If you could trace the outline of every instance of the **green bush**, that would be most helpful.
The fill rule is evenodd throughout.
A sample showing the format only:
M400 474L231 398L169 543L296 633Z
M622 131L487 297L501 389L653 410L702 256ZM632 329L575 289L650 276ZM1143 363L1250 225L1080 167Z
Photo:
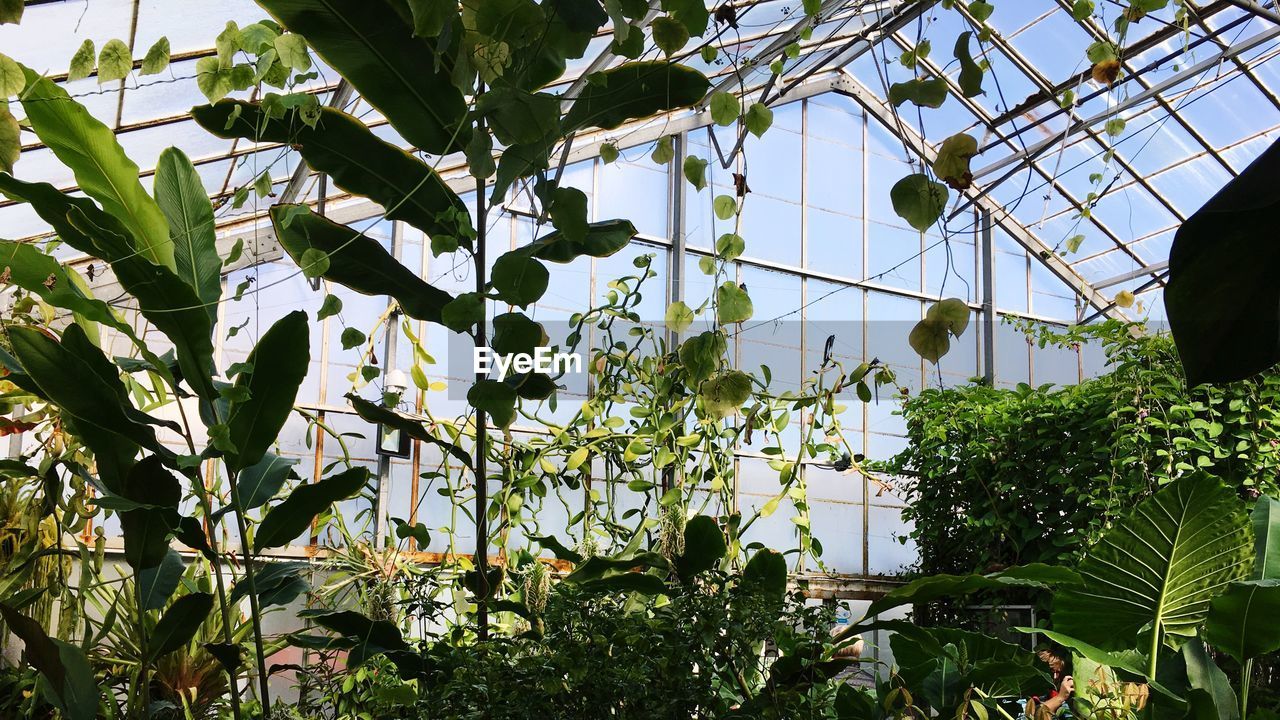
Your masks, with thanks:
M878 468L899 476L920 557L918 570L924 574L981 572L1015 564L1071 562L1134 504L1177 478L1198 470L1219 478L1247 499L1262 493L1275 494L1280 463L1280 373L1270 372L1242 382L1188 388L1171 337L1143 332L1142 326L1110 322L1061 334L1042 328L1027 328L1041 346L1099 343L1104 347L1110 372L1074 386L1002 389L979 385L925 390L903 404L910 446Z

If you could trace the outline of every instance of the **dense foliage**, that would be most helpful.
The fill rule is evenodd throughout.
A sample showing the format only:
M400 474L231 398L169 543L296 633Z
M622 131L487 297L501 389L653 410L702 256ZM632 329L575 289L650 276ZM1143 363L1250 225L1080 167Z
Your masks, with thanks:
M920 550L920 573L963 573L1033 562L1072 562L1136 503L1177 478L1196 471L1220 478L1246 499L1280 490L1280 374L1268 373L1235 383L1188 387L1171 338L1113 321L1064 333L1029 327L1039 343L1071 346L1095 342L1105 349L1108 372L1074 386L1002 389L976 384L947 388L929 388L903 402L910 446L879 468L895 475L910 505L904 513L913 523L912 537Z

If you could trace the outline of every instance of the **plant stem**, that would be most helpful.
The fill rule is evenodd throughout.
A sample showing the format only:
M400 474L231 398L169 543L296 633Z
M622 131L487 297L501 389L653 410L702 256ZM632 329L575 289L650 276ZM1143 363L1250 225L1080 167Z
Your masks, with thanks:
M477 406L476 411L476 438L474 468L476 486L475 513L476 544L475 559L478 592L477 615L478 637L483 640L488 636L488 620L487 601L491 591L488 585L488 531L487 512L488 496L486 463L487 443L487 414ZM486 235L487 209L485 199L486 184L482 178L476 178L476 212L477 220L474 258L476 270L476 293L483 296L486 289ZM483 314L476 325L474 342L476 349L486 346L486 320ZM484 373L477 372L475 378L477 383L487 379ZM476 132L486 132L483 121L476 127ZM482 84L479 89L483 94L484 88Z
M233 510L239 531L241 548L245 570L245 581L248 585L251 613L251 620L255 641L255 650L258 668L258 675L261 705L265 714L270 708L268 673L265 658L264 643L261 625L261 612L255 582L254 558L247 535L247 526L238 494L238 488L235 473L228 472L233 504Z
M1245 660L1242 664L1240 684L1241 685L1240 698L1240 714L1241 720L1247 720L1248 716L1248 708L1249 694L1254 660L1250 658Z
M140 702L140 708L133 708L141 718L146 716L146 709L149 704L149 685L147 653L149 652L148 643L148 635L146 627L146 618L147 614L142 599L140 579L135 575L134 587L139 627L140 645L143 651L142 660L138 667L138 686L134 695L134 702Z
M216 527L210 497L202 479L197 471L189 477L205 518L210 523L206 539L214 559L211 563L214 571L216 589L222 621L224 642L229 646L235 645L230 612L222 569L221 558L218 548ZM228 677L233 720L241 720L240 695L237 674L225 668ZM191 455L197 454L184 406L179 399L177 405L185 432L185 438Z
M1154 682L1156 678L1159 651L1161 644L1161 623L1158 618L1153 625L1152 634L1152 640L1150 648L1150 655L1148 665L1148 682Z

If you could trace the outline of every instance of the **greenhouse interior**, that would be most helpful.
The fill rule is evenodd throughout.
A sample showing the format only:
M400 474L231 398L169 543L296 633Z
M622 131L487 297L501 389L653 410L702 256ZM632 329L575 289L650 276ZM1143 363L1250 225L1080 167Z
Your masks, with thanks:
M1248 0L0 0L0 719L298 720L417 719L1280 720L1280 176L1280 2Z

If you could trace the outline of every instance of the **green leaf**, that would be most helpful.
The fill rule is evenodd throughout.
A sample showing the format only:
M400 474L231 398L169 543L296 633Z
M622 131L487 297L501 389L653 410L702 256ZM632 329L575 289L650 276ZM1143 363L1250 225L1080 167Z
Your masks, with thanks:
M727 280L716 290L717 319L722 324L731 324L744 322L753 316L753 306L750 298L745 290L736 283Z
M325 0L261 0L260 5L288 30L300 34L328 66L350 82L360 96L377 109L410 144L433 155L464 150L471 136L465 121L467 106L461 92L454 86L450 74L454 63L447 59L437 63L432 61L444 48L431 39L415 36L412 19L397 12L390 2L336 3Z
M771 109L762 103L758 103L751 104L746 113L744 119L748 131L758 137L762 137L765 132L771 127L773 120L773 113Z
M745 249L745 242L743 238L735 233L725 233L718 238L716 244L716 255L726 261L731 261L741 256Z
M467 396L468 403L473 407L488 414L493 420L496 426L503 428L507 427L515 420L515 411L514 407L517 397L516 390L506 383L489 379L476 382L468 391Z
M321 108L319 121L311 125L305 122L298 110L285 110L283 117L273 117L262 105L236 101L222 101L213 105L194 108L191 114L201 126L218 137L285 143L297 148L311 169L328 175L337 186L348 192L370 198L387 210L386 217L393 220L402 220L431 235L459 235L458 223L447 216L451 209L465 214L466 208L458 197L429 166L403 150L379 138L360 121L336 109Z
M582 256L598 258L609 257L625 247L637 233L633 224L626 220L612 220L588 224L584 239L580 242L574 242L559 231L548 234L527 246L512 252L521 252L542 260L563 264Z
M0 24L19 24L24 14L25 4L24 0L0 0Z
M1068 568L1033 563L1023 566L1015 566L998 573L962 575L940 574L920 578L893 590L871 603L865 614L870 617L904 605L922 604L943 598L957 598L982 590L1008 590L1014 588L1027 588L1044 589L1059 585L1075 585L1081 583L1081 576Z
M294 489L286 499L270 509L259 525L254 536L254 550L259 552L266 548L285 546L308 530L316 517L335 503L357 494L369 481L369 473L366 468L356 466L324 478L314 483L303 484Z
M122 287L134 296L145 317L174 343L182 371L189 385L206 399L218 396L210 380L213 346L210 337L211 327L209 318L192 289L173 272L153 264L136 253L120 223L99 209L88 199L65 195L47 183L25 183L0 173L0 193L29 202L40 218L53 227L63 241L80 251L109 261ZM127 325L118 321L112 325L129 337L136 337Z
M65 89L25 68L28 88L21 102L36 135L62 163L72 170L80 188L128 230L133 249L154 263L170 269L174 269L174 249L166 219L156 203L140 184L138 166L127 157L111 129L93 117L81 104L70 98Z
M510 312L495 316L492 323L494 333L490 345L495 352L505 355L514 354L532 354L537 347L542 345L547 338L543 326L520 313Z
M313 279L321 277L329 271L331 263L328 253L316 248L308 248L302 254L298 264L304 276Z
M280 61L290 68L299 72L307 72L311 67L311 60L304 37L295 33L288 33L277 36L272 43Z
M560 109L560 98L548 93L532 93L515 88L500 86L483 93L477 101L477 111L485 116L495 138L504 145L511 145L548 142L559 134Z
M24 642L26 659L46 680L55 701L70 720L95 720L99 706L99 689L92 669L84 652L77 646L49 637L39 623L11 608L8 604L0 604L0 613L8 629Z
M686 340L681 344L678 354L681 363L685 368L692 382L702 381L710 377L719 366L720 362L726 351L726 342L723 334L712 331L707 331Z
M655 45L669 58L673 55L683 49L690 39L690 33L684 25L669 17L659 16L652 21L650 28Z
M599 74L603 82L587 84L563 119L564 132L568 132L590 127L612 129L629 120L649 117L662 112L690 106L702 99L710 85L706 77L697 71L683 65L664 62L628 62Z
M1078 21L1082 21L1092 16L1094 9L1094 4L1093 0L1075 0L1072 6L1071 13L1072 17Z
M455 298L443 307L441 314L441 323L446 327L457 332L467 332L485 317L485 300L483 296L477 293L465 293Z
M1175 236L1169 258L1169 277L1165 300L1170 326L1190 386L1206 382L1230 382L1248 377L1280 362L1280 284L1274 281L1280 270L1280 246L1269 239L1280 203L1280 144L1273 144L1181 225Z
M1280 500L1263 494L1256 503L1251 514L1251 518L1255 541L1255 559L1252 580L1280 579Z
M992 14L994 10L994 6L990 3L983 0L974 0L969 3L968 9L970 13L977 22L982 23L986 21Z
M730 370L704 381L699 387L699 394L708 413L716 417L723 417L737 414L743 404L750 398L752 383L750 376L738 370Z
M292 473L297 460L283 458L267 451L256 463L242 469L237 479L237 488L241 505L244 510L260 507L275 497L286 480Z
M117 374L107 375L102 369L114 367L100 351L90 355L92 346L89 342L77 343L74 351L34 329L14 326L8 329L13 354L44 396L58 406L65 415L163 455L172 455L157 440L154 429L132 418L127 393ZM65 332L73 337L75 333L84 334L78 325L70 325Z
M365 334L357 328L351 327L345 327L339 339L344 350L350 350L365 344L367 338Z
M1280 650L1280 578L1232 583L1225 592L1212 600L1205 628L1205 638L1216 648L1230 655L1238 661L1242 661Z
M12 173L14 166L21 156L21 128L17 120L9 110L7 104L0 104L0 172Z
M226 460L230 469L239 470L256 464L276 440L293 406L299 386L306 375L310 359L309 347L310 333L307 314L300 310L289 313L275 323L262 336L246 360L253 368L236 376L235 387L249 390L249 398L230 403L226 423L230 431L230 438L238 451Z
M692 155L688 155L683 162L683 172L686 179L696 190L701 191L707 187L705 172L708 163L705 159Z
M581 243L586 240L588 229L588 201L585 193L575 187L555 188L551 195L551 203L549 211L553 225L570 243Z
M747 594L759 596L780 610L785 597L787 582L787 564L781 553L768 549L762 549L755 552L743 570L741 584Z
M684 551L674 562L676 572L681 579L688 582L701 573L716 567L727 551L727 547L724 534L713 517L702 515L697 515L686 522L684 533Z
M68 74L68 81L72 82L89 77L93 72L96 66L96 51L94 43L91 39L85 39L71 58Z
M738 208L736 200L731 195L719 195L713 201L713 209L716 216L719 220L727 221L733 217L737 212Z
M142 62L140 70L141 75L151 75L160 73L170 65L170 42L167 37L161 36L148 50Z
M322 302L321 306L317 312L317 321L330 317L338 315L342 310L342 302L340 298L334 295L327 294Z
M262 22L256 22L239 29L239 48L252 55L261 55L274 51L274 42L280 34L276 29ZM277 52L273 57L279 57Z
M919 107L938 108L942 106L947 96L947 86L944 80L936 78L927 80L915 78L909 81L891 84L889 91L889 100L897 107L908 101Z
M391 295L409 317L437 323L441 320L440 311L452 298L449 294L428 284L393 258L379 242L349 227L338 224L312 213L304 205L276 205L271 210L273 225L282 247L298 264L306 251L313 248L328 253L330 266L323 277L364 295L376 296Z
M221 296L221 260L217 251L213 208L199 175L186 155L175 146L162 151L158 161L154 185L156 200L168 223L170 236L174 246L175 266L178 276L194 289L198 298L205 304L212 322L216 320L218 302Z
M673 137L669 135L665 135L656 142L650 159L657 165L665 165L671 162L674 158Z
M78 277L73 277L65 266L53 257L41 252L34 244L0 241L0 270L6 270L9 282L39 297L45 302L56 307L68 310L90 320L123 330L127 326L116 318L107 304L93 296Z
M114 81L118 81L128 77L132 69L132 56L129 47L122 41L118 39L112 39L103 45L98 58L98 84Z
M1152 622L1174 648L1193 635L1208 613L1210 603L1226 583L1246 577L1252 560L1253 549L1248 520L1234 493L1216 479L1201 474L1180 479L1139 503L1128 516L1113 526L1089 552L1079 568L1085 585L1060 592L1055 598L1054 623L1058 630L1105 648L1132 647L1140 630Z
M500 256L494 263L491 274L491 284L502 300L514 305L525 307L539 299L546 291L549 281L549 272L545 265L521 250L515 250Z
M983 94L982 85L982 68L969 52L969 38L974 36L972 31L960 32L960 37L956 37L955 55L960 64L960 74L956 78L956 82L960 87L960 94L966 97L976 97Z
M4 54L0 54L0 99L12 97L20 94L26 86L26 77L21 66L15 61Z
M214 597L211 593L193 592L178 598L164 613L147 639L148 646L145 661L151 662L183 647L195 636L212 610L214 603Z
M737 121L741 111L739 100L734 94L721 91L711 95L709 102L709 108L713 121L720 126L728 126Z
M1070 237L1065 241L1064 246L1068 253L1074 253L1078 251L1085 238L1084 234L1077 234Z
M414 24L414 34L419 37L428 38L434 38L438 36L457 13L457 5L450 0L408 0Z
M1210 656L1203 642L1187 642L1181 650L1186 669L1188 684L1191 691L1187 695L1193 707L1197 704L1195 695L1202 693L1211 698L1213 707L1208 713L1193 711L1187 718L1201 718L1207 715L1214 720L1240 720L1239 706L1231 682L1223 671Z
M615 143L609 142L605 142L599 148L600 159L606 164L614 163L619 158L619 152Z
M368 421L397 429L418 440L438 446L467 467L472 466L472 459L469 453L457 445L457 443L434 434L425 427L423 423L371 402L350 393L347 398L359 416Z
M254 575L254 584L261 607L285 606L311 588L305 577L310 573L310 566L304 562L265 562L257 565ZM228 598L228 602L233 605L250 593L249 582L246 577L236 582Z
M667 328L676 333L682 333L691 325L694 319L694 312L682 301L676 301L667 307L665 318L665 323Z
M929 231L943 214L950 193L944 185L931 181L925 174L915 173L898 181L890 190L890 198L897 215L907 221L910 226L923 233Z

